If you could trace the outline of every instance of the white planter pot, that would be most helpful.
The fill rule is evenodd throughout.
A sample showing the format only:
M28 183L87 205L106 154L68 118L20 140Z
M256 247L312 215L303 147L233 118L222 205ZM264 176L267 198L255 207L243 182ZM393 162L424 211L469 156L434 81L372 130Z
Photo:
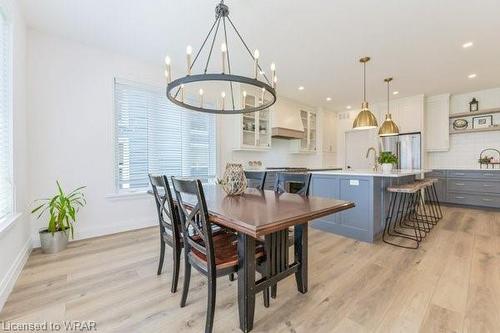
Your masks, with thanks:
M391 173L393 169L393 164L389 163L383 163L382 165L382 169L383 173Z
M70 230L55 232L53 235L46 229L39 231L42 252L47 254L51 254L59 252L65 249L67 246Z

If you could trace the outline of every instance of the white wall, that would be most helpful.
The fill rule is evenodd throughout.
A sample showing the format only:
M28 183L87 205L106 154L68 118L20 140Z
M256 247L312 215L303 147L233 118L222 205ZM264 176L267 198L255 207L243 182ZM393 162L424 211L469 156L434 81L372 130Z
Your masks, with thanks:
M110 198L109 195L115 192L114 173L114 115L113 82L114 77L159 85L163 84L163 69L128 58L39 32L30 30L28 34L28 71L29 75L28 90L28 121L30 200L54 194L56 180L60 181L65 189L69 190L81 185L86 185L87 206L80 212L75 238L83 238L153 225L157 223L153 200L149 195L121 198ZM37 231L43 224L37 222L33 233L34 241L38 239Z
M481 150L488 148L495 148L500 150L500 131L493 132L471 133L450 135L450 150L446 152L436 152L428 153L428 168L479 168L478 160ZM469 111L469 102L475 96L479 101L479 105L480 109L486 109L500 107L500 88L479 91L451 96L450 105L450 113L457 113Z
M27 216L27 203L26 144L26 65L26 31L24 21L16 0L0 0L0 6L6 13L12 24L13 51L12 55L13 67L12 77L13 83L13 139L13 171L15 190L15 217L6 224L0 226L0 310L1 310L18 276L31 249L29 220Z

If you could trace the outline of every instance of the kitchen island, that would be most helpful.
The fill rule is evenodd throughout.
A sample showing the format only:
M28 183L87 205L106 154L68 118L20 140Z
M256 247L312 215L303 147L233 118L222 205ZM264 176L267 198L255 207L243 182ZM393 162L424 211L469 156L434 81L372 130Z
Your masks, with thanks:
M389 185L408 183L414 181L416 175L422 175L423 170L394 170L390 173L385 173L381 171L367 170L337 170L333 171L320 171L312 172L311 189L311 195L321 197L340 199L354 202L356 207L347 211L315 220L311 227L367 242L373 242L382 235L385 223L385 219L389 204L390 196L386 189Z

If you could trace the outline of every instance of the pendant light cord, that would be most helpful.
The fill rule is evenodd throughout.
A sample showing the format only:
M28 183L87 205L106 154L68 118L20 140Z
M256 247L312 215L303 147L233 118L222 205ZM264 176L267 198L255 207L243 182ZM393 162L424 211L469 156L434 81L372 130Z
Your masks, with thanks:
M387 114L390 114L390 81L387 81Z
M364 62L363 65L363 96L364 102L366 102L366 62Z

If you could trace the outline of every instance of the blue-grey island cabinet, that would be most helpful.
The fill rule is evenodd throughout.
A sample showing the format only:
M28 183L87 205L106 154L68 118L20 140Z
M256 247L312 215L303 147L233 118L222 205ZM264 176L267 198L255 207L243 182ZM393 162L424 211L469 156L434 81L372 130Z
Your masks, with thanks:
M311 195L321 197L332 198L354 202L356 206L355 208L316 220L312 223L312 227L318 229L367 242L373 242L382 234L390 197L386 189L389 185L413 182L416 176L423 173L419 170L395 170L389 174L370 170L341 170L339 171L326 171L312 172L311 189Z

